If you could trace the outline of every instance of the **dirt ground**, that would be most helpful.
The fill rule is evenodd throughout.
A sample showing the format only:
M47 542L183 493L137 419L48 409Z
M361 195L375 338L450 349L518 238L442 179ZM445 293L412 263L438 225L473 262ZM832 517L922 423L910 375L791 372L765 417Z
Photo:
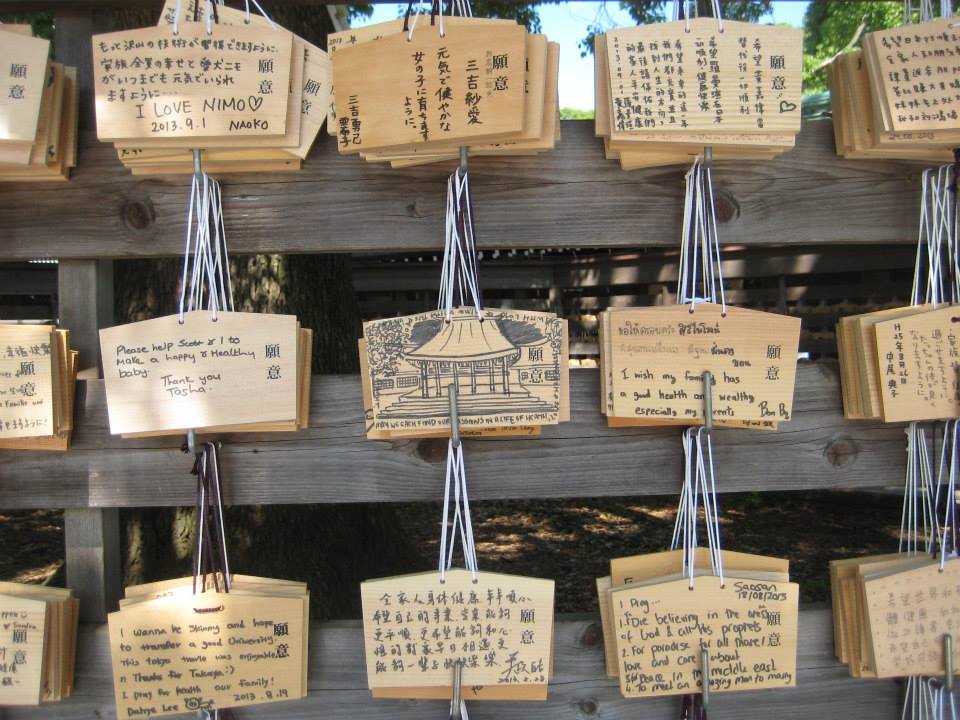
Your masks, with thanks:
M639 497L635 498L476 502L471 505L480 569L556 579L558 612L582 612L596 609L594 578L608 573L608 561L612 557L667 549L672 531L677 497ZM723 546L734 550L790 557L792 578L800 583L802 602L823 602L829 600L828 560L896 550L901 501L897 496L839 492L809 492L805 493L747 493L722 495L720 501ZM63 584L63 518L59 511L0 513L0 542L15 550L0 557L0 579ZM406 541L416 550L416 567L396 568L398 573L435 567L439 544L440 504L394 505ZM279 567L271 568L279 578L298 574Z

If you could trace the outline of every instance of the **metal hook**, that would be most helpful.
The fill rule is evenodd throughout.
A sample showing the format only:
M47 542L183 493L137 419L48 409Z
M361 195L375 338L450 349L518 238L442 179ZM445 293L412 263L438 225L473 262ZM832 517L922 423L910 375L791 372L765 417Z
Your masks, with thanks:
M466 175L468 168L468 146L461 146L460 149L459 170L462 175Z
M705 711L708 707L710 694L710 675L709 652L708 647L701 645L701 682L702 686L701 690L702 702L702 706Z
M704 383L704 404L705 408L704 421L704 428L708 434L712 432L713 426L712 388L714 383L713 377L711 371L704 371L703 375Z
M706 146L704 149L704 159L702 164L705 169L709 169L711 166L713 158L713 153L712 146Z
M196 434L194 429L187 429L187 446L189 453L194 455L198 454L196 443Z
M193 160L194 176L198 181L202 178L201 159L201 150L197 149L193 149Z
M943 687L948 693L952 693L954 684L953 651L952 635L948 633L943 635L944 666L945 665L944 683Z
M450 712L450 720L462 720L462 687L462 680L463 660L458 660L454 663L453 670L453 689Z
M454 447L459 447L461 443L460 439L459 422L457 387L456 383L451 383L448 387L449 410L451 430L451 438Z

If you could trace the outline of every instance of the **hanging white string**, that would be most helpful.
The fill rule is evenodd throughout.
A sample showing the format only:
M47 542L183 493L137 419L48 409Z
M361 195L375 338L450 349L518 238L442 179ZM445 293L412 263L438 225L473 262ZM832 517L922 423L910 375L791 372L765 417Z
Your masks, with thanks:
M713 573L720 578L720 584L723 588L725 584L723 569L717 496L711 434L702 427L697 429L698 449L698 460L704 505L705 523L708 536ZM706 446L706 463L703 454L704 438Z
M944 435L937 477L936 492L936 511L939 517L940 497L944 498L944 509L939 532L940 569L943 570L948 557L955 557L957 553L957 534L955 525L956 511L956 484L959 458L957 450L958 434L958 420L948 420L944 426Z
M460 704L460 712L461 720L469 720L466 703L462 698ZM451 699L450 710L449 717L452 718L454 714L453 709L453 699Z
M457 301L469 296L480 320L483 321L483 309L479 291L476 244L473 229L468 173L456 170L448 177L444 252L441 268L440 292L438 300L438 309L444 310L449 321Z
M696 158L686 177L677 298L679 304L689 304L692 313L696 304L706 302L722 304L722 314L726 315L726 303L722 272L719 237L711 169Z
M433 0L438 4L439 28L439 33L441 38L445 37L444 14L443 0Z
M456 540L459 535L466 568L471 571L472 579L476 582L478 569L476 552L468 496L462 443L455 445L452 438L448 444L441 536L438 568L441 582L444 582L446 573L452 566ZM453 493L453 516L451 519L451 489Z
M418 0L417 11L413 15L413 21L409 24L408 37L408 41L412 40L415 28L419 18L423 11L423 0Z
M936 492L934 488L932 467L926 435L922 427L916 422L909 424L905 431L907 435L907 456L901 525L898 552L909 554L930 553L938 533L938 527L934 499Z
M718 28L719 32L723 33L723 21L720 4L720 0L712 0L713 13L718 23Z
M252 2L258 12L270 25L272 30L276 30L277 26L266 11L265 11L257 0L245 0L245 23L248 24L251 22L251 15L250 4Z
M179 33L179 22L181 14L181 0L176 0L173 20L172 24L173 34L176 35Z
M723 569L719 522L719 516L711 438L702 428L687 428L681 436L684 454L684 476L670 549L682 549L682 574L688 578L688 586L693 589L697 570L696 560L699 543L698 528L701 501L703 512L712 573L720 578L721 587L725 584Z
M199 309L210 309L212 319L216 321L218 312L222 310L234 310L232 288L229 279L229 257L227 252L222 203L222 191L218 183L203 172L195 172L192 179L188 207L179 306L179 321L184 322L184 313Z
M947 423L934 487L932 462L926 432L920 423L913 422L907 426L907 456L899 546L899 552L911 555L932 554L936 541L941 547L941 567L947 556L946 545L955 548L955 529L951 527L948 536L947 521L952 526L953 510L946 507L944 514L944 528L940 527L940 498L943 487L956 482L956 422ZM922 175L920 218L911 301L911 305L930 304L936 306L948 300L955 301L958 296L955 270L951 274L948 290L943 279L947 267L956 268L956 199L952 189L954 174L952 166L943 166L935 170L925 170ZM901 715L902 720L942 720L948 707L955 711L955 699L936 681L912 675L906 679L904 700ZM933 7L931 0L924 0L920 7L921 22L931 18ZM904 3L905 22L912 22L912 4ZM947 505L951 504L953 495L947 491Z

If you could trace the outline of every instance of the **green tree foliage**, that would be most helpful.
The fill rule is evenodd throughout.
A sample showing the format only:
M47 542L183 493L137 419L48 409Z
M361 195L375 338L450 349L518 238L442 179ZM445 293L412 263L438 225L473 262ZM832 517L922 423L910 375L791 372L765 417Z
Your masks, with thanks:
M668 0L620 0L620 8L626 10L637 24L651 24L665 21L672 10L673 3ZM721 0L721 7L724 18L752 22L756 22L772 11L772 0ZM593 53L594 37L607 31L610 27L604 20L602 11L595 21L588 25L588 35L578 43L583 57ZM712 6L710 0L696 0L697 6L696 17L712 16Z
M475 0L472 4L474 15L481 17L512 19L523 25L532 33L538 33L542 30L537 5L542 3L533 3L506 1L502 2L486 0ZM373 4L355 4L348 6L348 13L350 18L369 18L373 12ZM431 5L430 0L424 0L424 7L428 13ZM414 3L414 12L419 4ZM445 0L445 12L447 12Z
M54 30L54 22L52 13L0 13L0 22L4 23L19 24L29 24L32 26L33 34L37 37L53 40Z
M595 113L593 109L587 110L566 107L560 108L560 116L561 120L591 120L595 119Z
M860 25L864 24L864 33L896 26L903 23L903 3L869 0L850 0L846 2L836 2L832 0L813 0L806 10L804 21L804 74L803 81L805 94L824 92L827 88L826 67L819 67L847 47L854 38Z

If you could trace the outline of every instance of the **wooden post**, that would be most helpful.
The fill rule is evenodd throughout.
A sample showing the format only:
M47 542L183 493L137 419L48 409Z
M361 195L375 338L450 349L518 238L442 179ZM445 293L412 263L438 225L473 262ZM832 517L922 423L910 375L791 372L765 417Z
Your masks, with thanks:
M65 510L65 540L67 583L79 597L81 619L88 622L103 622L107 613L115 609L120 595L121 571L118 509L79 508ZM70 330L72 347L79 351L80 366L87 377L101 376L98 330L113 323L113 261L84 260L80 261L62 261L58 267L58 284L59 326Z
M115 508L76 508L65 510L65 534L67 585L73 589L80 602L80 619L85 622L105 622L107 613L116 610L121 591L121 559L119 537L119 511Z

